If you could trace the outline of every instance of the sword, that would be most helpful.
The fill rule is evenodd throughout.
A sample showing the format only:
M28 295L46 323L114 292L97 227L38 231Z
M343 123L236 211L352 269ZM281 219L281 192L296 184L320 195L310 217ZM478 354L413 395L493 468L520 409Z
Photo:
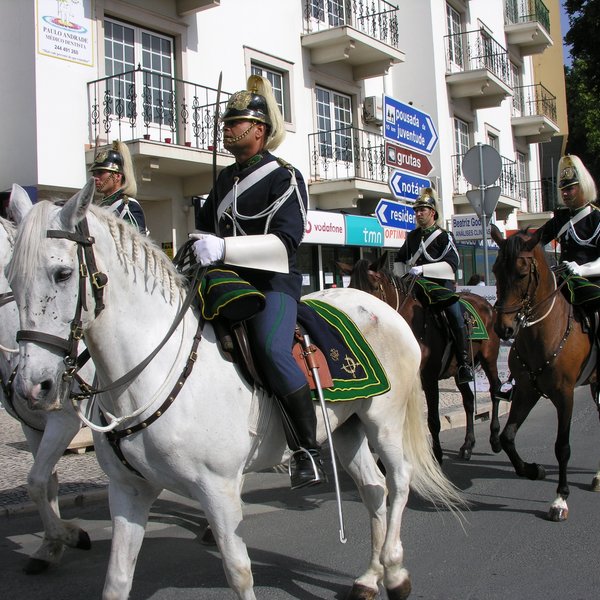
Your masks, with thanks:
M340 526L339 531L340 542L344 545L347 541L345 534L340 488L333 442L330 423L326 408L325 401L318 371L318 366L313 356L315 351L314 346L312 346L308 335L303 335L304 356L307 364L312 373L319 399L330 449L331 458L338 511L338 517Z
M213 133L212 160L212 183L214 214L213 213L214 225L214 232L217 236L219 234L218 227L217 206L218 208L217 179L217 153L218 133L219 123L220 101L222 82L222 70L219 75L217 89L215 110L214 114Z

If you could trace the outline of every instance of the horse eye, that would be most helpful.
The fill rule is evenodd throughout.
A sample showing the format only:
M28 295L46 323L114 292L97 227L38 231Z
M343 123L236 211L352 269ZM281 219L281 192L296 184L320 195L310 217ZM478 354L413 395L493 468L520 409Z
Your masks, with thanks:
M55 275L55 281L58 283L67 281L71 277L72 273L72 269L62 269L58 271L57 271Z

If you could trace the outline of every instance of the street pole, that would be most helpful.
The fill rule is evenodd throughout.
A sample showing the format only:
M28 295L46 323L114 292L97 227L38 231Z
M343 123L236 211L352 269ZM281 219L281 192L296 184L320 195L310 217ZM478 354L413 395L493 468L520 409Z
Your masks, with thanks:
M482 209L481 213L482 231L483 252L484 262L484 270L485 284L488 285L490 280L489 275L488 253L487 238L487 219L485 207L485 186L483 162L483 148L481 142L478 142L479 161L480 171L480 179L482 184L480 188L481 192L481 205Z

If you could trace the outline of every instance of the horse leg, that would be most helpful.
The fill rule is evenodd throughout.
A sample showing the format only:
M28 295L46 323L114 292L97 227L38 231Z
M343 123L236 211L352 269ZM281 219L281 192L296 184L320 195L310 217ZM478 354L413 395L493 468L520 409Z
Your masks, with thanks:
M492 414L490 424L490 445L494 453L499 453L502 449L499 437L500 430L499 411L500 400L497 393L501 387L501 383L498 376L496 359L490 360L486 354L482 352L481 357L481 365L485 373L489 383L489 391L492 407Z
M545 478L545 471L543 467L535 463L525 463L521 458L516 449L515 442L516 435L518 430L529 414L539 399L539 393L534 390L529 386L517 384L514 389L512 402L507 422L500 436L500 441L502 448L508 456L514 468L517 475L521 477L526 477L531 480L540 480Z
M376 464L370 449L360 420L356 417L352 417L339 428L333 432L334 446L341 465L349 474L355 482L362 500L369 514L371 534L371 555L368 568L362 575L355 580L345 600L373 600L378 597L378 587L383 578L384 568L380 560L380 556L386 533L386 493L385 479Z
M42 544L29 559L24 569L27 574L37 574L44 571L51 565L59 562L66 546L88 550L91 546L89 536L84 530L75 525L61 519L58 500L58 478L55 470L56 464L81 426L76 418L61 419L57 414L49 417L43 434L23 426L26 438L34 456L34 463L28 475L28 492L31 499L36 505L41 518L44 530L44 538Z
M457 378L455 378L457 386L461 394L466 418L466 430L464 442L459 451L459 458L465 460L470 460L472 454L472 450L475 445L474 422L474 395L468 383L458 384Z
M237 595L240 600L256 600L253 588L254 585L250 559L244 542L238 533L243 519L241 497L242 475L235 477L219 476L213 473L209 482L204 481L202 487L210 492L198 498L204 510L220 552L226 577L230 587Z
M161 490L138 477L132 474L136 479L135 483L129 484L111 478L109 482L109 503L113 527L110 557L102 596L103 600L126 600L129 596L132 584L137 559L143 540L150 509Z
M551 400L557 409L558 423L557 437L555 443L555 455L557 459L559 468L559 478L557 490L557 497L551 505L548 514L548 520L555 522L560 522L568 519L568 511L567 500L570 492L567 477L567 468L571 453L570 446L570 429L572 417L573 403L573 394L568 395L561 395Z
M433 452L439 464L442 464L443 458L443 453L439 436L441 428L439 413L439 384L436 374L422 372L421 377L421 381L427 404L427 418L428 428L432 438L432 446Z

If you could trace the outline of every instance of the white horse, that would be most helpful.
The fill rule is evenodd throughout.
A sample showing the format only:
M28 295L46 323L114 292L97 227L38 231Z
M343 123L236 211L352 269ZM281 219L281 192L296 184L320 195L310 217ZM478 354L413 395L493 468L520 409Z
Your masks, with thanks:
M192 339L198 330L198 313L190 309L151 363L136 377L103 396L101 409L110 427L118 424L121 431L160 413L159 419L120 440L121 459L102 433L93 433L97 456L109 479L109 499L113 528L113 538L103 597L111 600L129 597L137 556L142 543L150 507L164 488L199 501L219 546L228 583L240 599L255 600L250 560L238 530L242 519L241 492L243 473L282 463L286 455L285 438L278 414L270 414L271 399L258 396L233 364L222 359L211 325L205 324L197 350L192 350ZM20 322L25 334L20 343L21 366L16 383L21 393L35 406L58 410L62 396L64 364L61 354L50 341L68 338L79 314L85 340L95 364L101 388L105 389L141 362L163 341L184 302L187 287L164 253L127 224L92 204L93 184L93 179L62 207L46 201L36 204L21 224L8 274L20 310ZM370 516L372 539L371 559L366 572L356 579L348 598L376 598L381 581L392 599L405 599L410 591L410 577L403 565L400 526L410 487L427 499L453 510L462 505L461 495L444 476L434 458L427 439L419 374L420 348L407 324L393 309L372 296L358 290L340 289L310 295L342 309L358 326L380 360L390 381L391 391L374 398L329 404L328 411L339 461L355 481ZM86 241L93 250L97 271L108 277L100 301L91 294L92 284L82 288L82 255ZM189 358L197 364L183 385L176 385ZM386 468L386 478L377 467L369 443ZM47 345L31 339L33 333L49 336ZM324 442L325 431L321 417L317 437Z
M37 506L44 529L44 537L42 543L29 559L25 569L26 573L35 574L60 561L66 545L83 549L90 549L90 540L87 533L75 525L60 519L58 491L57 463L82 424L70 404L62 411L47 412L30 409L25 399L15 393L10 383L14 372L18 365L16 337L19 321L16 303L10 300L12 293L3 270L11 258L16 234L15 226L9 221L0 217L0 326L0 375L2 382L0 389L0 400L9 414L20 422L21 426L34 460L27 479L27 487L30 498ZM26 210L31 207L31 202L23 189L15 185L11 195L15 200L13 208Z

